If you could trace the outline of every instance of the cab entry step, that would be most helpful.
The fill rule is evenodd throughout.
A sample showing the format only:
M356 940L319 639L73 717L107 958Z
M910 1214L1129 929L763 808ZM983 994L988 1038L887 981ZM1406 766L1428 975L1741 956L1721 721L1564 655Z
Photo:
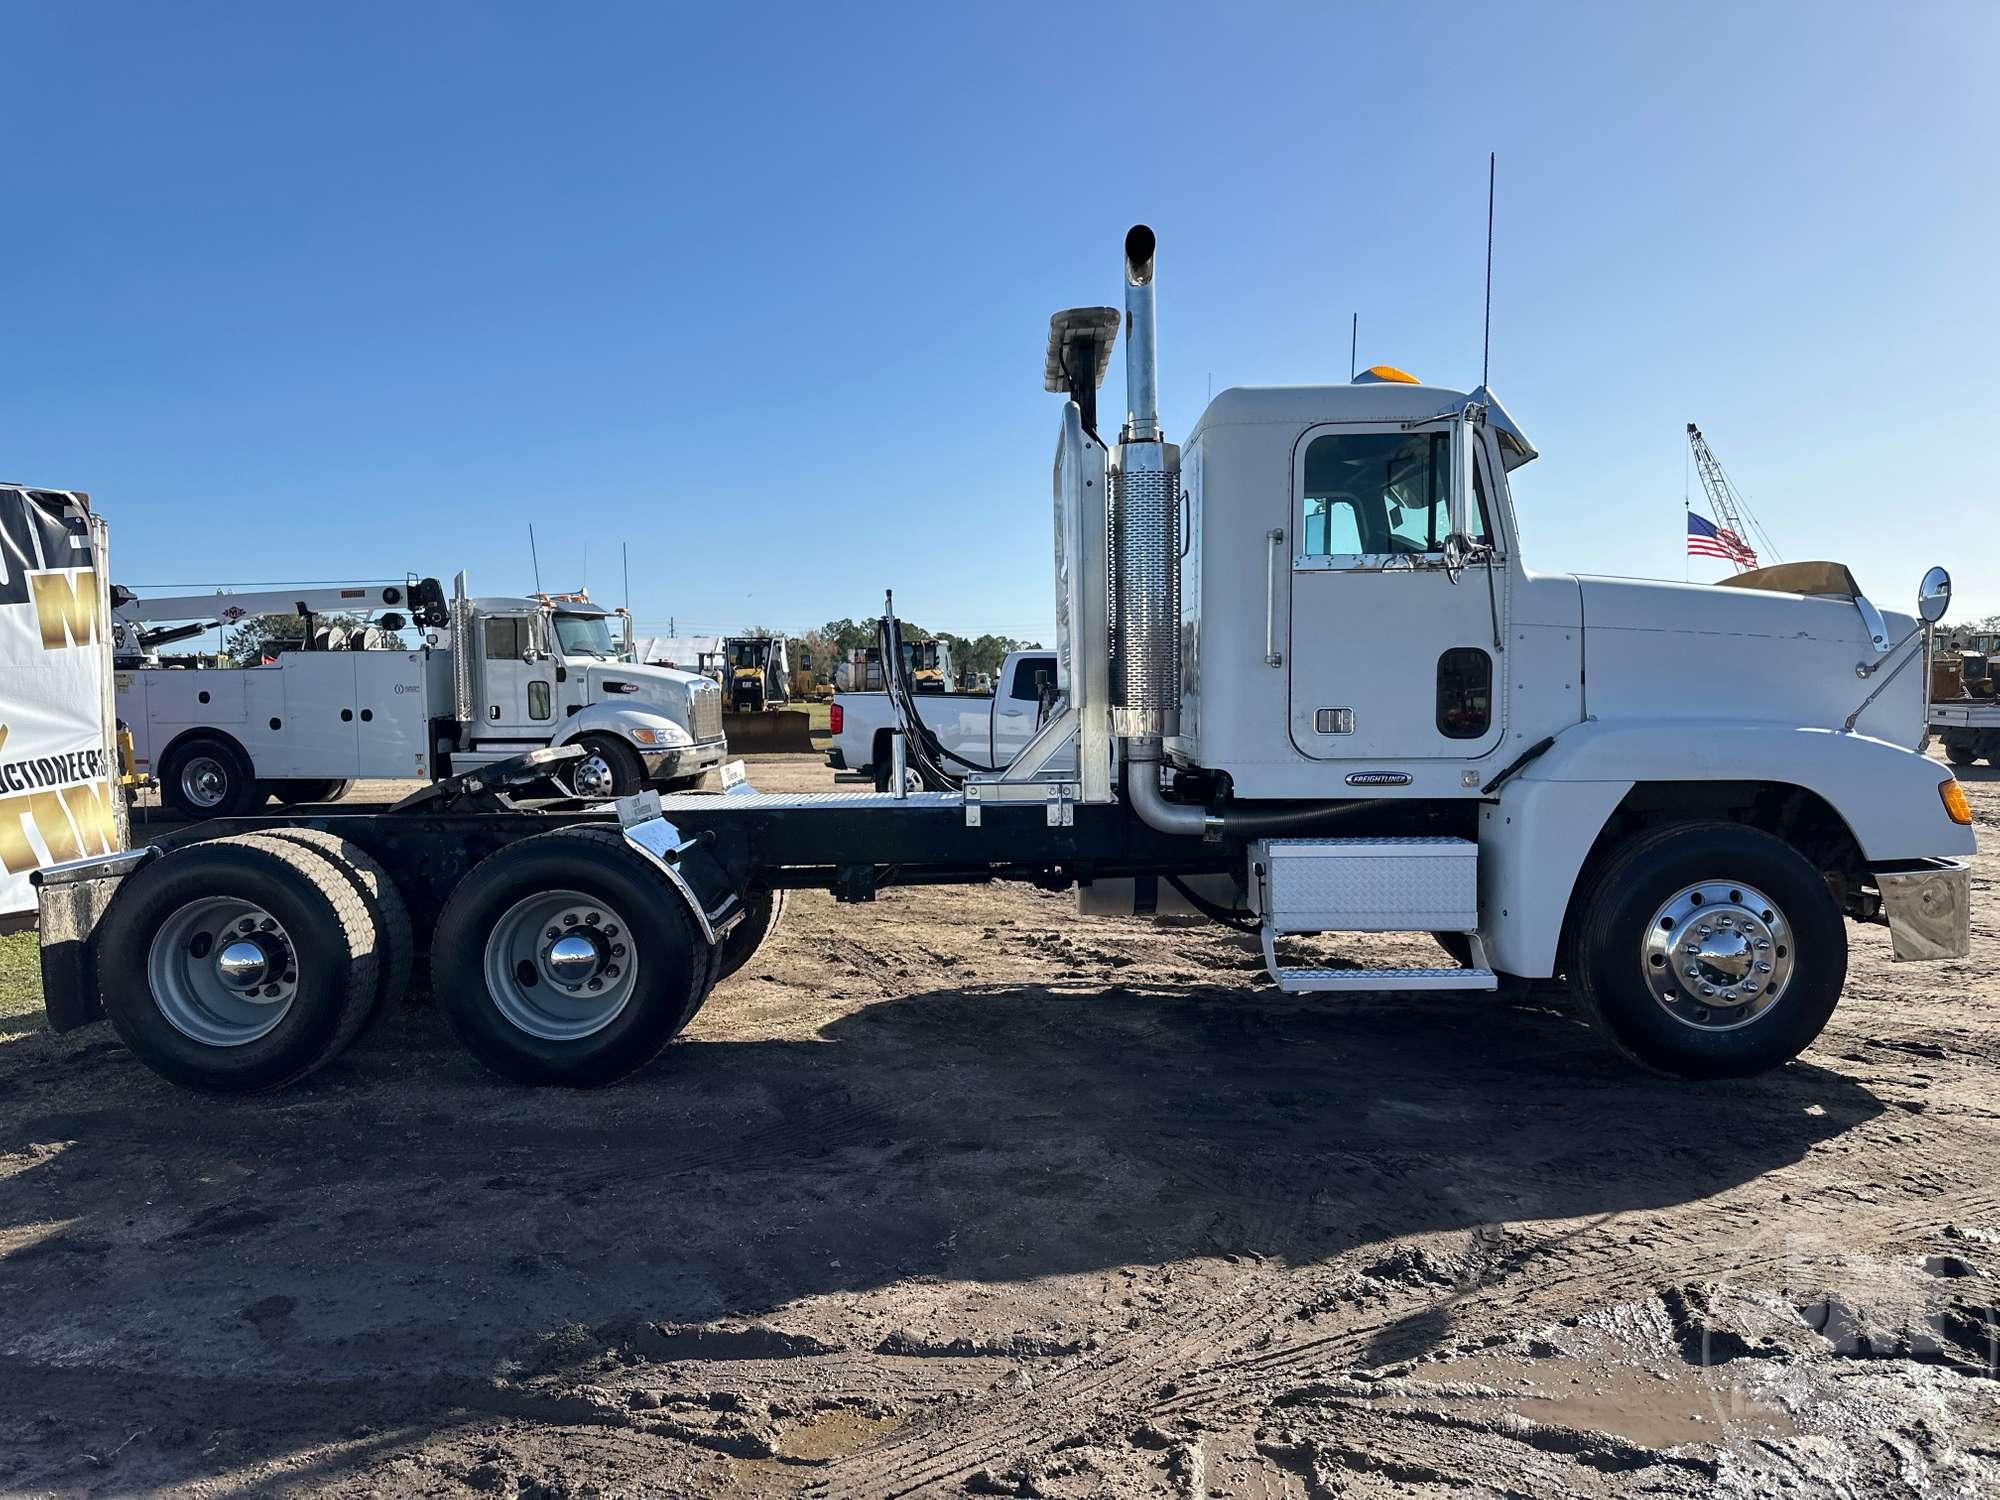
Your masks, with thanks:
M1286 993L1497 989L1497 976L1488 966L1367 969L1284 968L1278 961L1273 940L1281 934L1347 932L1462 932L1470 935L1474 960L1484 960L1478 935L1477 844L1451 837L1264 839L1251 845L1248 887L1252 904L1261 919L1261 941L1268 972Z

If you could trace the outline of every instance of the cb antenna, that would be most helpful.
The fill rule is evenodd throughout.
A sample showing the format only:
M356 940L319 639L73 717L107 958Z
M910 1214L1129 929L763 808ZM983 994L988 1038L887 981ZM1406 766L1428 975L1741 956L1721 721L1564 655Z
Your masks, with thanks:
M542 590L542 586L539 571L539 564L533 525L529 523L528 528L530 537L531 557L535 582L535 588L538 595Z
M1490 324L1491 320L1495 182L1497 153L1489 151L1489 182L1482 359L1482 388L1489 384L1490 347Z
M1350 364L1350 383L1352 383L1356 373L1358 341L1358 310L1351 315Z

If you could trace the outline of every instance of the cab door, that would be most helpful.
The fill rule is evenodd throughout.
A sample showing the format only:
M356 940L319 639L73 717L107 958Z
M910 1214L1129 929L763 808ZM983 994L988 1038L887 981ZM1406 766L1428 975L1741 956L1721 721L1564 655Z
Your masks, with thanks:
M1478 758L1495 749L1503 736L1505 699L1497 644L1506 638L1507 572L1497 555L1452 572L1445 567L1455 442L1474 442L1469 520L1475 538L1498 551L1503 540L1488 515L1485 444L1460 422L1405 428L1398 424L1331 424L1308 430L1294 451L1290 525L1290 608L1287 657L1290 737L1302 755L1331 762Z
M552 733L554 714L551 658L538 648L532 616L496 616L483 616L478 624L482 653L480 668L481 700L478 736L483 739L547 741Z

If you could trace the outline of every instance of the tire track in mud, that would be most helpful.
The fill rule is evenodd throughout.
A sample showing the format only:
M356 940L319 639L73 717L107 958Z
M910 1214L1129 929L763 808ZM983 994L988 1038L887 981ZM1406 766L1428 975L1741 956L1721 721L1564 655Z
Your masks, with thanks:
M909 1424L895 1435L836 1465L811 1493L889 1500L959 1482L979 1470L1044 1455L1084 1428L1126 1429L1145 1420L1222 1419L1256 1413L1267 1405L1274 1386L1366 1362L1375 1340L1404 1319L1392 1316L1245 1355L1234 1352L1295 1310L1302 1284L1296 1275L1260 1274L1233 1296L1232 1305L1164 1339L1144 1328L1037 1382L1030 1395L1004 1401L993 1398ZM1748 1276L1783 1268L1787 1258L1782 1247L1750 1255L1703 1248L1715 1240L1703 1222L1667 1235L1675 1258L1663 1266L1658 1241L1579 1243L1568 1253L1587 1264L1554 1279L1517 1287L1518 1272L1475 1288L1476 1301L1453 1295L1433 1299L1413 1312L1449 1304L1460 1342L1554 1320L1575 1306L1579 1287L1599 1307L1629 1302L1720 1273ZM2000 1210L2000 1194L1974 1191L1948 1201L1929 1199L1921 1222L1884 1208L1867 1216L1874 1231L1855 1244L1854 1222L1843 1209L1844 1252L1922 1241L1955 1221L1982 1221ZM1707 1217L1754 1220L1757 1205L1728 1203ZM1601 1237L1622 1226L1622 1215L1595 1225Z

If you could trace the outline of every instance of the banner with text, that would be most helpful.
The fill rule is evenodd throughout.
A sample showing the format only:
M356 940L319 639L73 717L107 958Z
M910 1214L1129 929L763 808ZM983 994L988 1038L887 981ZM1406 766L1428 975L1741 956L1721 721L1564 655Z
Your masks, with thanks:
M86 495L0 484L0 917L35 909L36 896L27 876L38 867L119 848L118 781L108 714L109 623L104 527L90 515Z

